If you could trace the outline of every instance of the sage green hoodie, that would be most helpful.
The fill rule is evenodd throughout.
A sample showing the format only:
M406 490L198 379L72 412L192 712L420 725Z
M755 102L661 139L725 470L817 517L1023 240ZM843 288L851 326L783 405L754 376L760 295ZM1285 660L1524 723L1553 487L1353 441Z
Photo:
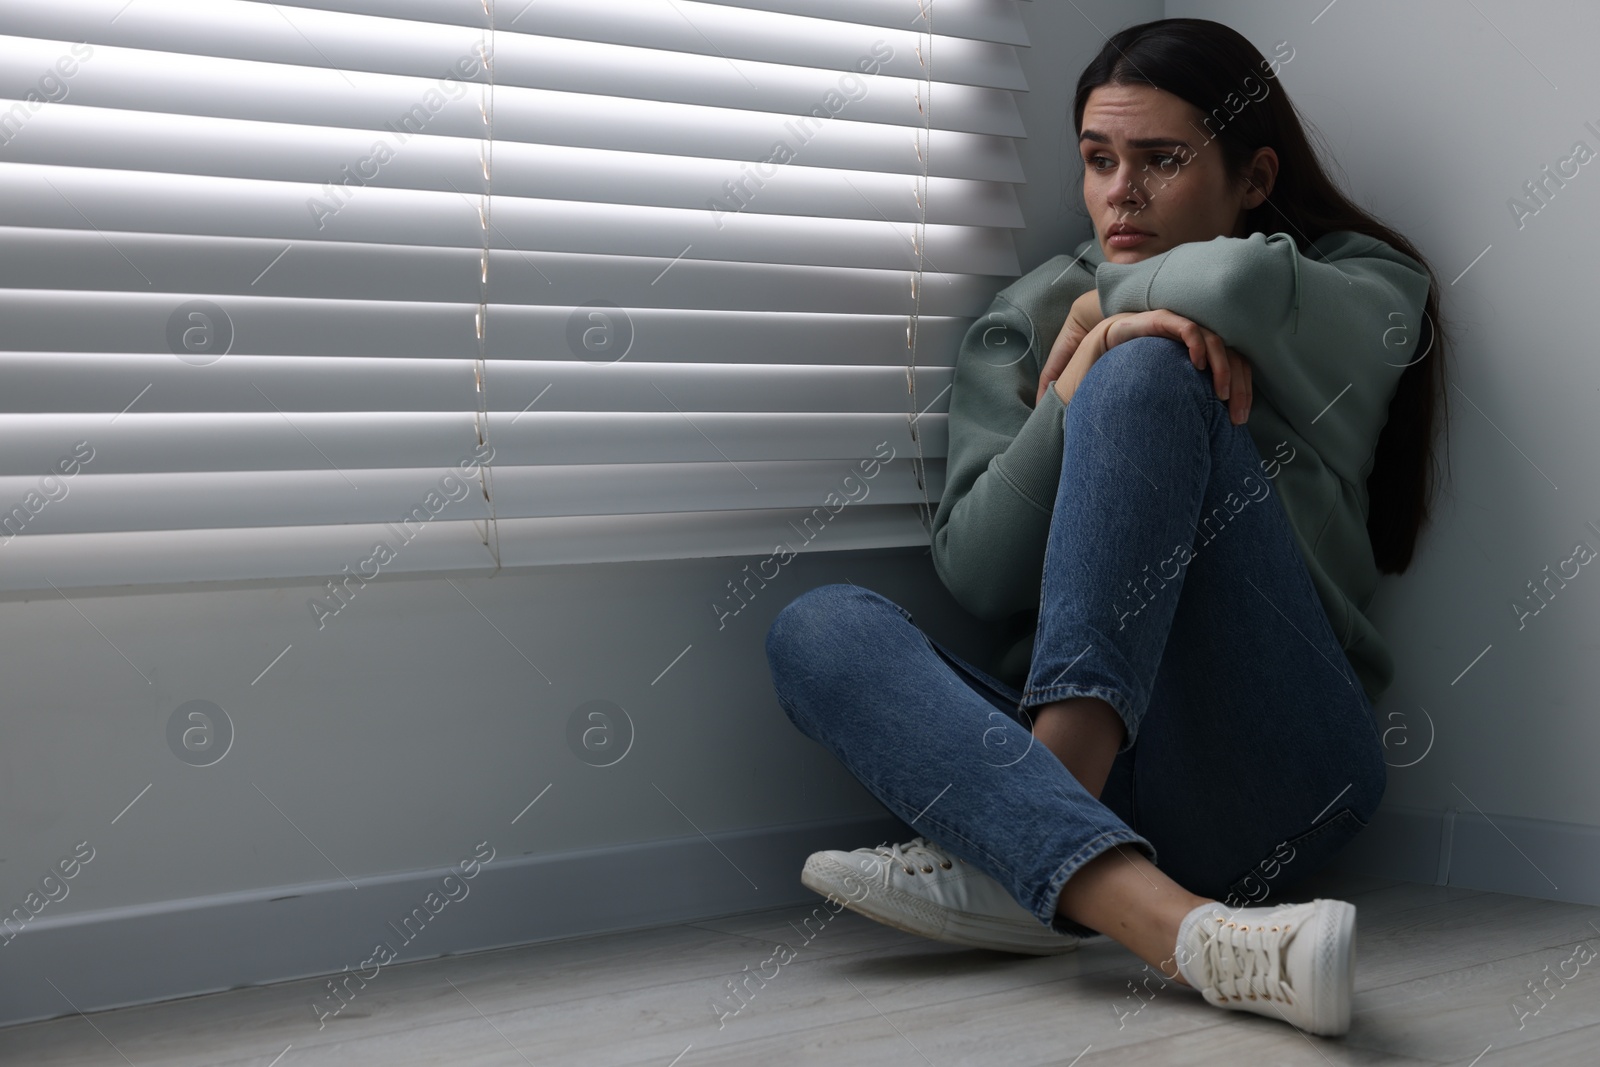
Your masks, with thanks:
M987 314L968 329L958 355L950 404L946 482L934 520L932 554L936 572L958 602L976 617L1002 623L1012 643L992 673L1020 689L1028 671L1039 603L1044 552L1061 465L1063 405L1053 387L1033 406L1041 368L1076 298L1096 288L1104 315L1167 308L1220 334L1252 366L1253 404L1246 425L1262 457L1277 468L1274 482L1331 625L1371 700L1376 701L1391 682L1395 668L1387 644L1365 615L1379 578L1366 528L1368 475L1398 377L1414 357L1430 280L1422 265L1382 241L1345 230L1323 235L1302 255L1291 235L1281 232L1185 243L1136 263L1107 263L1095 238L1022 276L996 296Z

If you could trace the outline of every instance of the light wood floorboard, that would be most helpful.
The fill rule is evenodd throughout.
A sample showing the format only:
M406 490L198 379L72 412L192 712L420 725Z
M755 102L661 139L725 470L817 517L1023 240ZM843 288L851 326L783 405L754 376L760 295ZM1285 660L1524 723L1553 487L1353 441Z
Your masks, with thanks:
M124 1065L176 1067L366 1067L370 1065L681 1067L740 1064L943 1065L1252 1064L1470 1064L1600 1064L1600 958L1580 968L1535 1015L1520 1018L1511 1005L1546 965L1558 966L1581 940L1600 944L1600 908L1370 878L1326 875L1295 888L1294 899L1335 896L1358 905L1357 990L1352 1030L1340 1040L1309 1037L1277 1021L1212 1009L1190 990L1150 981L1138 998L1132 984L1147 976L1142 964L1118 945L1099 939L1064 957L1035 958L956 948L910 936L820 904L388 967L321 1028L312 1004L325 993L323 980L298 981L0 1029L0 1064L57 1067ZM737 1014L724 982L760 968L781 941L797 950L794 958L751 992Z

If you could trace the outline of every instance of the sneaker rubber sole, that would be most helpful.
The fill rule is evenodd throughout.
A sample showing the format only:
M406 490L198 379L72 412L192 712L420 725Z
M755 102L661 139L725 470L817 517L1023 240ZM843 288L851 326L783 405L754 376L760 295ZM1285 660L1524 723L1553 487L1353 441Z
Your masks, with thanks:
M866 884L859 872L820 852L810 855L801 873L802 884L823 896L835 897L846 907L874 921L911 934L961 946L1032 955L1057 955L1076 950L1081 940L1030 921L1014 921L1000 917L976 915L937 906L920 897L888 885ZM851 899L865 884L868 890L864 899Z
M1355 935L1356 909L1352 904L1342 901L1327 900L1318 902L1333 906L1319 908L1316 917L1318 928L1316 969L1319 983L1325 983L1327 995L1315 998L1316 1008L1308 1030L1321 1035L1330 1036L1344 1034L1349 1028L1352 1011L1352 990L1355 960Z

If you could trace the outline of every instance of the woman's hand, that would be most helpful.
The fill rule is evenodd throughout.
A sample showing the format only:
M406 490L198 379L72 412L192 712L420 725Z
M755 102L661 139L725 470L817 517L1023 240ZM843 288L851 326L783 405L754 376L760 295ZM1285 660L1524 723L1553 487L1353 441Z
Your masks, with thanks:
M1165 336L1180 341L1188 348L1191 362L1198 369L1210 368L1218 397L1229 401L1230 419L1236 425L1242 425L1247 419L1253 398L1252 371L1242 355L1224 344L1220 336L1192 321L1166 309L1156 309L1151 311L1113 315L1088 332L1070 358L1055 386L1063 402L1067 402L1088 369L1109 348L1138 336ZM1054 348L1050 360L1056 359Z
M1049 353L1041 374L1035 401L1036 406L1052 383L1061 376L1071 358L1090 331L1103 320L1097 290L1091 288L1075 301L1064 324Z

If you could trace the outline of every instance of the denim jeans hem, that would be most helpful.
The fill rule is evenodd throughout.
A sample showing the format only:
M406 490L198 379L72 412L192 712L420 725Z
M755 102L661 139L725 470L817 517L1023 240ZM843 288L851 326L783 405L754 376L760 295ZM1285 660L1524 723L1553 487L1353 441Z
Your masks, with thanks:
M1019 706L1026 709L1074 697L1092 697L1106 701L1118 715L1125 727L1125 740L1118 750L1118 755L1132 747L1137 737L1138 719L1134 714L1129 698L1120 690L1103 686L1089 686L1066 683L1024 691Z
M1121 844L1137 844L1153 864L1156 860L1156 850L1148 840L1132 830L1115 830L1105 832L1087 843L1058 867L1046 886L1043 898L1030 909L1041 922L1055 930L1082 937L1096 936L1099 932L1056 914L1056 907L1060 894L1066 883L1081 867L1102 853Z

